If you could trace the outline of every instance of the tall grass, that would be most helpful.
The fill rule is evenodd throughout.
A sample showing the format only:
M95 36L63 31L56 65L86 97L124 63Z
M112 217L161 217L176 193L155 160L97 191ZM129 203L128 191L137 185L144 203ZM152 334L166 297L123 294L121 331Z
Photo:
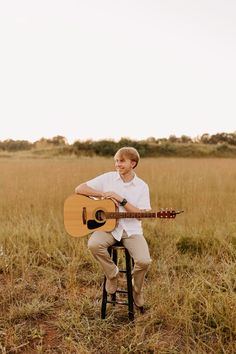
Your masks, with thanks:
M2 353L118 353L186 353L190 354L213 353L236 353L236 161L232 159L143 159L137 169L137 174L149 183L153 210L168 207L186 211L174 220L144 220L144 229L153 260L147 276L145 286L146 312L142 314L136 313L134 322L129 322L126 309L118 306L108 308L107 320L100 320L100 311L103 274L87 249L87 237L76 239L66 234L63 224L63 204L66 197L73 193L76 185L103 172L113 169L113 159L81 157L45 159L15 158L0 160L0 347Z

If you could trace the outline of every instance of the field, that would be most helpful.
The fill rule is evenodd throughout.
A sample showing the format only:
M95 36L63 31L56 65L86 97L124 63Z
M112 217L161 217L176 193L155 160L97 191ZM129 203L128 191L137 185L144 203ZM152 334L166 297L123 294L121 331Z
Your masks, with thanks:
M144 290L146 302L145 314L135 313L134 323L127 319L127 309L121 306L109 307L107 319L101 320L100 315L103 273L87 249L87 237L76 239L66 234L63 224L63 204L66 197L74 193L74 188L80 183L100 173L113 169L112 159L90 157L70 158L22 158L21 157L0 158L0 349L2 353L121 354L131 353L168 354L236 353L236 159L147 158L142 160L135 172L150 185L152 209L168 208L183 209L184 213L171 220L146 220L143 225L153 261L147 275Z

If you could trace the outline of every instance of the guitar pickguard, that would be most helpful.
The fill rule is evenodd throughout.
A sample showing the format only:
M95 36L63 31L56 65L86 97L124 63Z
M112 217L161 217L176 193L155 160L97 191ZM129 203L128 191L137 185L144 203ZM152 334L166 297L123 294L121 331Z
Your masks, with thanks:
M88 220L87 222L87 226L89 230L93 230L98 228L104 225L106 221L102 222L96 222L98 221L91 219L93 220Z

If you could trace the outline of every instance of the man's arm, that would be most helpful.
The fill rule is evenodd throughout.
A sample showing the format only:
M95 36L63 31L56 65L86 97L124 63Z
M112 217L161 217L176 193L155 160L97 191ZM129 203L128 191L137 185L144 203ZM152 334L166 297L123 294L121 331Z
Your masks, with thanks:
M75 193L77 194L81 194L87 196L92 196L94 197L111 199L117 204L118 207L119 203L123 200L123 197L113 192L102 192L94 189L90 187L85 183L82 183L75 188ZM127 201L127 204L123 207L129 212L137 212L146 211L138 208L133 205Z
M99 197L101 198L105 197L105 194L102 192L94 189L90 187L85 183L83 183L79 185L75 188L75 193L77 194L81 194L87 196Z

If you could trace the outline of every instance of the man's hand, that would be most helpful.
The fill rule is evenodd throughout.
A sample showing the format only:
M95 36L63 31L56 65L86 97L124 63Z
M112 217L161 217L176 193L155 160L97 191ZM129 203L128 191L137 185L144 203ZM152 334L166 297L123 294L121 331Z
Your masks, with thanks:
M104 192L103 195L104 198L107 199L112 199L115 203L118 207L119 205L119 204L123 199L124 198L114 192Z

